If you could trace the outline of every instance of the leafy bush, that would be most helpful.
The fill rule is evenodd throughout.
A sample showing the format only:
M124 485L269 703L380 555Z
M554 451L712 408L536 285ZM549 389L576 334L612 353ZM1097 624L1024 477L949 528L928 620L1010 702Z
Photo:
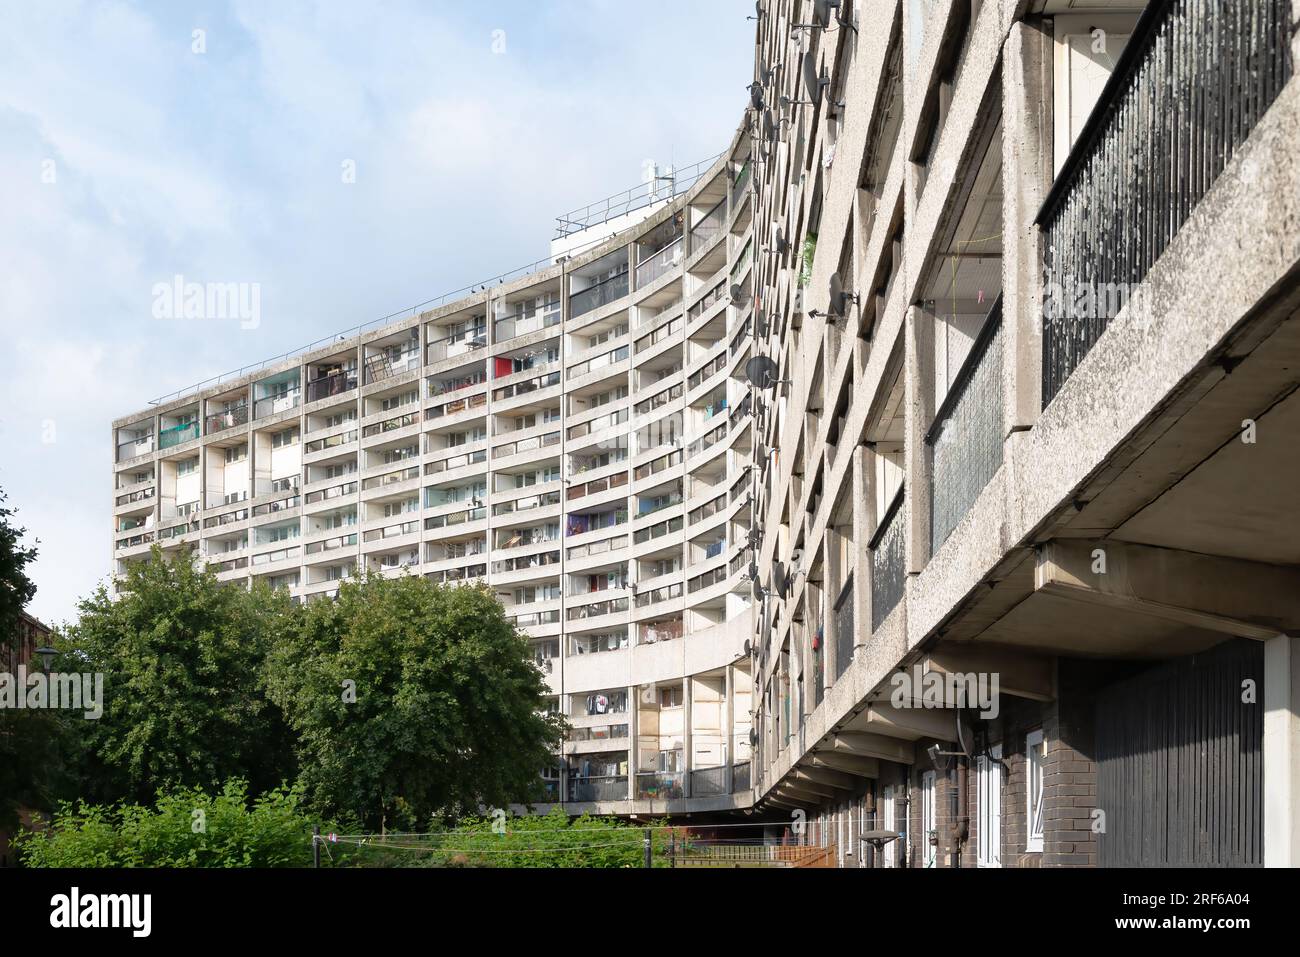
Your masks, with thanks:
M169 792L160 792L154 807L124 803L108 806L64 802L46 826L20 835L17 841L23 864L34 867L287 867L311 865L312 820L302 808L299 788L275 788L250 801L246 782L237 779L226 782L220 792L211 795L198 788L177 788Z
M584 815L571 819L555 807L546 815L503 817L498 821L490 817L462 818L456 826L429 834L374 836L356 850L350 862L363 866L391 866L404 863L408 866L514 868L639 868L644 866L643 825L622 820ZM655 829L652 840L655 866L665 866L665 853L669 835L662 829Z

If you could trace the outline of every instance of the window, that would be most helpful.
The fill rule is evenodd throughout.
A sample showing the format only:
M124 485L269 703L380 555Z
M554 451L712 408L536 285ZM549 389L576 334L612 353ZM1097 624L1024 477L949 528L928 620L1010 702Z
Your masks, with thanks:
M272 434L271 438L272 442L272 449L277 448L286 447L295 444L298 440L298 429L294 427L277 432Z
M895 794L895 790L893 786L884 787L882 803L883 829L889 831L897 831ZM884 867L897 867L899 854L898 848L903 839L900 835L900 838L889 842L884 846Z
M937 860L937 845L931 842L931 837L937 833L935 796L936 772L932 770L923 773L921 780L921 846L922 865L927 868L935 867Z
M1042 852L1043 846L1044 800L1043 802L1045 749L1043 731L1039 729L1029 733L1026 738L1026 775L1027 825L1026 852Z
M179 461L176 466L176 473L177 477L193 474L197 470L198 462L198 458L196 458Z
M988 755L980 755L977 759L977 861L978 867L1000 867L1000 845L1001 827L1000 796L1002 772L1001 761L1003 747L999 744L990 748Z
M674 686L664 687L659 689L659 705L661 709L681 708L683 701L682 688L679 684Z
M232 464L246 460L248 451L247 442L236 446L225 449L225 460L227 464Z

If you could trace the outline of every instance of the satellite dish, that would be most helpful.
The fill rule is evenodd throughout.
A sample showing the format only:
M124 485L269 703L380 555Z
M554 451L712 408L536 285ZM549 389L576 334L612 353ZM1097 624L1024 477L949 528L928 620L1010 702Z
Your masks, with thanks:
M812 54L804 57L802 70L804 83L808 98L815 107L820 104L822 81L813 62Z
M743 645L743 652L746 657L750 656L752 652L751 643L750 639L745 639Z
M840 8L840 0L814 0L813 9L814 21L823 26L829 26L831 22L831 11Z
M745 293L743 285L736 283L731 285L729 292L732 302L738 304L743 304L748 301L748 297Z
M773 590L784 600L787 596L787 589L788 585L783 564L776 560L772 565L772 576Z
M759 572L756 561L751 561L747 570L748 575L751 580L757 580Z
M757 734L756 729L751 727L749 734L749 742L751 747L756 746L758 742Z
M761 74L761 81L764 86L770 85L772 81L774 73L773 69L769 67L763 70Z
M764 137L770 142L775 141L776 137L776 129L770 109L765 109L763 116Z
M837 317L843 317L848 301L856 303L858 298L856 294L845 291L839 273L834 271L829 278L829 295L830 303L829 307L831 315Z
M756 110L761 110L764 104L763 91L762 86L756 82L750 85L751 101L751 106Z
M768 389L774 387L779 380L779 370L775 361L771 357L759 355L751 357L746 363L744 369L744 375L751 384L760 389Z

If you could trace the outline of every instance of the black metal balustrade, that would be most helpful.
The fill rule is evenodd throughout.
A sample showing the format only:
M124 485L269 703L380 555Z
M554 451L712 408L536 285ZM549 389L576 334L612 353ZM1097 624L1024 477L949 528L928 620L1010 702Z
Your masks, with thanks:
M691 797L702 797L723 795L727 793L726 778L726 766L696 769L692 770L690 775Z
M307 383L307 401L312 402L328 397L342 394L357 387L357 376L354 370L344 370L330 373Z
M935 554L1003 463L1003 352L1001 296L995 303L926 435L926 442L931 468L931 554Z
M617 801L628 799L628 780L625 775L600 777L571 777L568 781L568 801L575 802Z
M1146 276L1293 73L1289 24L1291 0L1153 0L1143 15L1038 216L1045 242L1044 326L1042 340L1042 403L1046 408Z
M900 488L881 520L877 530L869 545L872 569L871 586L872 605L871 611L873 634L878 629L903 596L905 579L905 544L903 514L904 490Z

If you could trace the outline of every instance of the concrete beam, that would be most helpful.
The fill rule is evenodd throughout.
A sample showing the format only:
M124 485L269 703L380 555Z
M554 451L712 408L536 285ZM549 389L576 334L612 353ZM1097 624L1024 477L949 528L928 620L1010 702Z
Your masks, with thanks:
M1300 631L1300 569L1110 540L1069 540L1053 540L1041 548L1035 572L1035 589L1110 608L1116 608L1232 636L1267 640L1287 631Z
M837 733L832 737L829 747L820 750L832 753L874 758L908 764L915 763L914 748L911 742L876 734L846 731Z
M925 737L951 741L955 739L955 717L949 709L940 710L919 707L899 708L888 702L871 704L864 713L868 730L879 734L913 741Z
M814 751L810 758L812 767L823 767L843 771L861 777L874 779L879 777L879 762L876 758L861 757L845 754L840 754Z
M948 674L998 674L999 693L1041 701L1052 700L1055 696L1055 664L1051 657L1029 655L1019 650L989 645L945 643L923 661L923 669ZM952 740L953 728L948 728L948 739Z
M860 783L854 776L845 772L827 768L806 767L802 764L793 770L797 780L843 790L852 790Z

